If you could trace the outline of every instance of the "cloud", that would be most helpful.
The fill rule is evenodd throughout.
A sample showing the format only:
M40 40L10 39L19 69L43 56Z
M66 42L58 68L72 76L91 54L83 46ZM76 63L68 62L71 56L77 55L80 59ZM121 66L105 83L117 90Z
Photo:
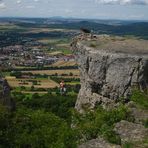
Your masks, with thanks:
M0 4L0 9L5 9L6 7L5 3L3 2L1 3Z
M16 0L18 1L15 3L19 4L23 1L20 0Z
M113 4L126 5L130 4L130 5L134 4L132 5L148 5L148 0L95 0L96 3L103 4Z

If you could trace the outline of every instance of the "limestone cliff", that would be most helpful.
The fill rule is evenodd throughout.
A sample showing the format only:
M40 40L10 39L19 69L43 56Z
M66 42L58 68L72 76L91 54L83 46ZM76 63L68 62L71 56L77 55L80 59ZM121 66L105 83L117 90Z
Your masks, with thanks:
M81 87L76 104L76 110L82 111L86 107L94 108L96 104L100 104L104 107L109 107L114 105L115 106L117 102L122 98L126 102L131 94L132 87L138 87L143 91L147 90L148 86L148 41L144 40L131 39L127 39L120 37L113 37L105 35L100 35L93 38L79 36L73 39L71 46L73 51L80 70Z
M10 89L9 85L7 81L1 78L0 79L0 103L1 103L7 107L8 109L12 111L13 110L15 110L15 103L12 99L10 95Z

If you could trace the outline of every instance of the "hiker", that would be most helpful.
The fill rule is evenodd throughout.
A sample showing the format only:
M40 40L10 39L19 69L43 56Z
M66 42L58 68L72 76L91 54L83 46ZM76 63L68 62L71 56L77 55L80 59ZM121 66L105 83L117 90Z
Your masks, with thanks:
M66 93L66 89L64 81L62 80L60 83L60 93L61 95L65 95Z

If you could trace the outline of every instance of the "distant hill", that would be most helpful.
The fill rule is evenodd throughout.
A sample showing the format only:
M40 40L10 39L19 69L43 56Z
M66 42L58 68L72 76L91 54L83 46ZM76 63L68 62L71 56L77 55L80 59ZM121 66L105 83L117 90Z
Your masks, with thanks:
M78 30L83 27L94 31L95 33L100 34L104 34L123 35L131 35L140 37L146 39L148 39L148 22L137 22L117 21L106 21L106 23L102 21L90 20L66 20L60 19L59 21L54 19L50 20L45 20L45 19L41 21L41 19L37 20L39 21L36 20L36 23L31 23L19 22L15 23L20 26L27 27L46 27L55 28L70 29L74 29Z
M48 28L46 27L52 28L69 29L73 29L78 30L81 28L87 28L91 30L93 30L94 33L99 34L107 34L120 35L124 36L125 35L129 35L136 36L141 38L148 39L148 20L147 22L133 21L115 20L99 20L81 19L70 19L55 17L51 17L53 18L0 18L0 23L5 22L10 22L22 27L30 28L34 27L41 28Z

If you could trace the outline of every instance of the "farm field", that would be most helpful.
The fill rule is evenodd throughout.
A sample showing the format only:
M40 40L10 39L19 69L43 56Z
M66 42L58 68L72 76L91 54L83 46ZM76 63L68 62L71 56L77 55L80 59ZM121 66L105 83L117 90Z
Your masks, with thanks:
M54 66L59 67L72 66L76 66L76 62L74 61L58 61L55 63L51 65Z
M69 31L74 32L76 31L74 30L70 29L72 30L64 29L60 29L56 28L58 29L54 28L56 29L52 28L31 28L30 30L25 33L35 33L46 32L44 33L56 31L63 32L71 32Z
M37 93L41 95L43 94L47 94L49 92L47 91L21 91L21 93L26 94L36 94Z
M70 49L70 45L73 35L79 33L79 30L74 28L58 27L38 23L34 24L28 22L22 23L24 22L12 22L14 21L6 23L0 23L0 33L2 33L2 39L1 44L7 47L5 50L10 50L9 58L9 62L12 62L13 66L9 68L9 70L2 72L3 77L5 77L11 87L12 91L16 91L21 92L26 95L27 94L32 94L36 93L41 94L48 93L49 89L53 93L55 93L55 88L59 87L59 82L64 79L66 86L71 89L67 93L74 92L75 86L80 85L79 79L80 75L79 70L74 68L77 66L72 55L72 51ZM21 45L18 51L13 55L11 48L16 45ZM59 60L51 61L48 60L54 58ZM14 57L16 61L10 60ZM5 40L9 37L12 40ZM40 59L38 58L39 56L44 58ZM21 56L23 58L17 58ZM7 32L9 32L9 36L8 35ZM59 93L59 90L56 91Z
M70 75L71 72L73 75L74 76L79 76L80 74L79 70L77 69L63 69L61 70L40 70L26 71L21 71L24 73L32 73L34 76L34 74L47 75L64 75L62 76L66 75Z
M41 80L35 79L18 79L14 77L6 77L6 79L11 87L13 88L17 87L21 87L22 86L32 88L30 87L34 86L34 88L54 88L59 86L59 84L58 84L52 80L46 79L41 79L43 80L39 79ZM36 84L33 83L36 82Z

